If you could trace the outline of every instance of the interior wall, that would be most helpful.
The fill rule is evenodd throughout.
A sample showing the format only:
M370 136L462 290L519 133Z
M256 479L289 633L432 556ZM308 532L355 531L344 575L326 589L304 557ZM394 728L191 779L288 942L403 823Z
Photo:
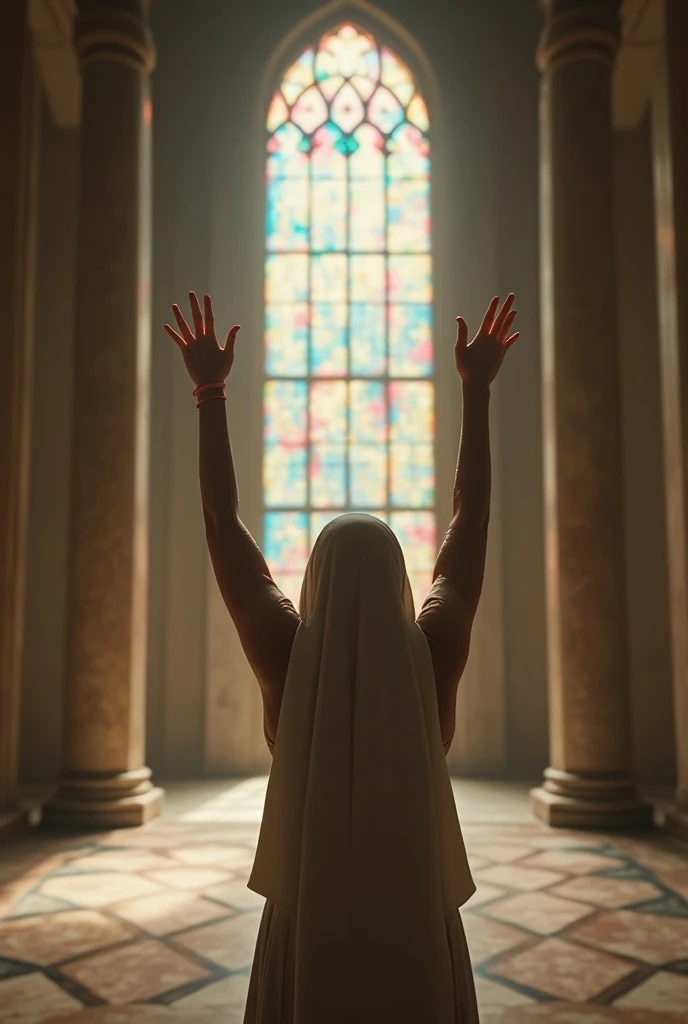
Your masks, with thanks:
M66 585L73 335L79 132L54 127L47 102L42 97L41 110L35 325L31 438L31 461L21 714L20 778L23 783L56 780L60 766L63 688L65 675L65 589Z
M655 231L650 114L648 110L639 128L615 134L615 183L621 390L624 455L626 560L630 679L635 773L646 782L668 782L675 778L675 749L673 711L662 424L660 379Z

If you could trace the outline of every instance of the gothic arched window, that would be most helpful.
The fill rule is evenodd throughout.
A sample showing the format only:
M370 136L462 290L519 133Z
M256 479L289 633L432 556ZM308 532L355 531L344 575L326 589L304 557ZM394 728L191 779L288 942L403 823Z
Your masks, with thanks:
M346 21L325 34L286 70L268 110L265 299L264 453L263 458L264 550L277 582L296 603L310 548L326 522L345 511L368 511L389 523L402 545L417 605L427 590L435 554L434 469L434 409L430 211L429 121L426 105L407 66L369 33Z

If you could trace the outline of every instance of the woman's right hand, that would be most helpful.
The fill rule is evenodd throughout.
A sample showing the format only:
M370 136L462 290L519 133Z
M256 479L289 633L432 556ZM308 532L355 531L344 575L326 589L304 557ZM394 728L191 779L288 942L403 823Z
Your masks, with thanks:
M488 387L499 371L506 352L518 337L520 332L508 334L517 312L511 309L514 299L513 292L507 298L498 314L499 297L493 298L487 310L480 328L473 340L468 344L468 328L465 320L461 317L457 317L458 330L455 351L456 368L464 384L476 384Z

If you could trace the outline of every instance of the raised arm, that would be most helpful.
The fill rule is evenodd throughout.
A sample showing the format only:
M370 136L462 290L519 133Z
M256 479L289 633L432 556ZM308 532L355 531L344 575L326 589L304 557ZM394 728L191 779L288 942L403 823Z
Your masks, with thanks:
M453 735L457 686L468 657L471 631L483 584L490 508L491 473L489 431L489 408L490 386L500 367L507 350L519 335L509 333L516 314L511 308L515 296L509 295L500 311L498 297L492 300L477 334L471 343L467 343L468 329L465 320L457 318L458 329L455 353L457 371L461 377L463 401L462 424L453 496L453 516L435 563L432 588L417 619L427 636L433 657L443 738L446 751Z
M244 651L261 687L268 717L273 718L273 704L281 699L280 684L283 680L294 634L300 620L295 608L273 581L263 554L239 516L239 498L225 408L225 381L233 366L235 341L239 326L232 327L223 348L217 343L211 299L205 295L203 312L194 292L189 295L194 324L193 333L177 305L172 306L179 331L165 324L165 329L181 350L187 370L195 385L199 419L199 466L201 494L208 547L218 585L228 610L236 626Z

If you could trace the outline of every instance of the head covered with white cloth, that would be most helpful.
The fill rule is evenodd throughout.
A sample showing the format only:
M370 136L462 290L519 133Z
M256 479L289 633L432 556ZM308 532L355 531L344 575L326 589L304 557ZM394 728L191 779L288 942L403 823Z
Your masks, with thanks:
M307 566L300 597L301 624L297 628L288 669L256 856L248 887L293 914L296 956L295 999L296 1024L454 1024L452 970L444 916L462 905L474 891L442 745L431 655L425 636L415 621L413 599L401 549L395 535L381 520L366 514L344 514L326 525L316 541Z

